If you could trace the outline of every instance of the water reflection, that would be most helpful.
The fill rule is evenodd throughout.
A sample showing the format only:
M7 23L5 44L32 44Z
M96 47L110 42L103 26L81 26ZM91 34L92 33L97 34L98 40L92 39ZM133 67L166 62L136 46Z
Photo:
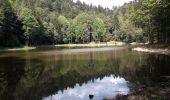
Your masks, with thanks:
M74 100L78 99L87 100L89 94L94 94L96 98L100 100L104 97L110 96L114 97L118 93L126 94L135 91L136 94L143 95L151 96L155 92L159 92L159 90L162 90L166 93L170 93L163 90L165 89L170 90L170 81L168 77L170 76L170 55L162 55L146 53L136 52L132 51L128 49L120 49L112 48L108 48L84 49L51 49L39 50L34 51L18 52L8 52L0 54L0 100L38 100L47 99L60 100L69 98L69 100ZM141 86L146 88L138 92ZM162 86L162 81L167 83ZM128 82L128 87L127 84L126 79ZM66 52L73 52L69 53Z
M63 91L64 92L59 91L57 94L53 95L52 95L48 97L43 98L43 100L88 100L89 98L89 94L93 94L94 96L94 100L102 100L106 97L110 97L112 98L117 97L115 96L119 94L123 95L127 95L129 91L128 85L126 80L123 78L117 77L113 77L115 76L111 75L107 77L105 77L102 79L99 78L94 80L95 81L89 81L88 83L84 84L81 86L78 84L75 85L74 88L68 88Z

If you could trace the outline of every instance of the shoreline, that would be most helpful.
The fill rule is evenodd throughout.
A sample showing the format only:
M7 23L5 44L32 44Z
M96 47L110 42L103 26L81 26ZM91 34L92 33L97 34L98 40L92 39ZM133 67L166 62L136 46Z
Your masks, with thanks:
M58 44L54 45L56 44L52 45L46 45L32 46L24 46L20 47L8 48L9 47L5 48L0 48L1 53L3 51L27 51L32 50L43 47L61 47L65 48L63 47L67 48L82 47L92 47L90 48L97 47L107 47L122 46L130 45L133 46L138 45L142 45L145 43L135 43L137 42L129 43L130 44L118 41L110 41L108 42L97 42L99 43L92 42L84 44Z
M146 47L136 47L131 49L134 51L143 52L152 53L156 53L161 54L170 55L170 49L166 48L154 48L150 47L152 48Z
M63 44L59 45L61 44L55 45L53 46L58 47L99 47L112 46L123 46L127 44L123 42L113 41L109 41L111 42L101 42L97 43L93 42L85 44Z
M64 44L50 45L35 46L25 46L21 47L9 48L0 48L0 51L27 51L36 49L42 47L64 47L68 48L73 47L102 47L111 46L109 47L117 46L121 46L128 45L126 43L122 42L115 41L112 41L108 42L101 42L97 43L93 42L86 44Z
M0 48L0 51L26 51L36 49L38 47L34 47L24 46L25 47L21 47L11 48Z

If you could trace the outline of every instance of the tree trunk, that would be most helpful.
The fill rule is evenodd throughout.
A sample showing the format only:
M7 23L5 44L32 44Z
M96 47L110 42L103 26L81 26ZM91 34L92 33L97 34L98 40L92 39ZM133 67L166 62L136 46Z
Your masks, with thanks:
M90 34L90 41L91 43L93 38L92 35L92 28L93 27L89 26L89 29L88 29L90 33L89 36Z
M148 31L149 29L148 38L149 44L153 44L153 35L151 29L152 31L151 26L152 28L151 23L149 18L149 24Z

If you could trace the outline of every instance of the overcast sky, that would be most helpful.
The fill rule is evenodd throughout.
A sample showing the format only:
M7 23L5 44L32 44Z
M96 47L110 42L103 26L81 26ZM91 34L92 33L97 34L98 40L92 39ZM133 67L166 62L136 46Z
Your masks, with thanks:
M107 7L111 9L112 9L113 6L119 6L123 5L123 4L134 0L79 0L88 4L91 4L92 2L92 4L97 6L100 5L106 8ZM78 0L73 0L75 2Z

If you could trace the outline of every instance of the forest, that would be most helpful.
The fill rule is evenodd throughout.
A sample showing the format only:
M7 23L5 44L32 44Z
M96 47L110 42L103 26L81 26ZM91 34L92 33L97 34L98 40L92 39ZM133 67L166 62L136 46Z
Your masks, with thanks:
M89 5L78 0L75 4L72 0L0 0L0 47L16 47L25 45L29 46L46 45L63 44L76 43L74 44L83 43L97 42L118 41L122 41L126 43L137 42L141 43L160 44L170 44L170 0L135 0L122 6L118 7L114 7L111 9L100 6Z

